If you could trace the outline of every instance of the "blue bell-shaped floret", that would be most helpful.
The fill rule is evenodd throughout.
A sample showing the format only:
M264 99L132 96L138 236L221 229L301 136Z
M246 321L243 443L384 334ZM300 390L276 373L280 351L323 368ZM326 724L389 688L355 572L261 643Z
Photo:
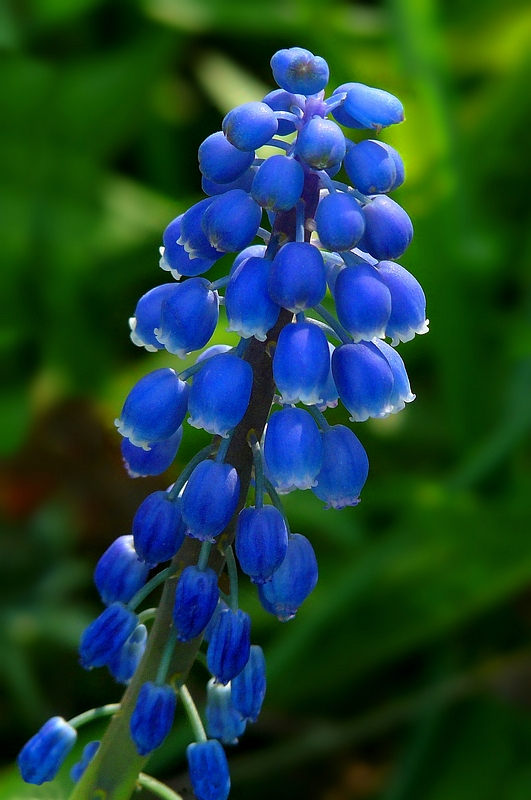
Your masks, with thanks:
M273 376L282 398L281 402L285 404L293 404L301 402L307 405L314 405L323 402L324 389L330 369L330 360L328 342L322 330L311 322L288 323L280 332L273 359Z
M131 478L159 475L171 465L175 458L183 436L183 429L182 424L173 435L166 439L156 442L149 443L149 450L133 445L128 438L121 441L121 450L125 468Z
M260 244L254 244L256 245L251 245L245 248L236 255L229 272L229 276L232 276L241 263L250 257L263 258L266 251L266 245Z
M274 574L270 581L259 586L258 591L260 601L265 610L274 615L281 621L287 621L293 618L304 601L314 588L318 578L318 570L316 557L312 546L307 538L300 534L292 534L289 538L287 554L282 565Z
M307 489L315 485L315 480L322 463L322 443L318 427L314 419L307 411L297 408L285 408L272 414L267 425L264 442L264 456L267 472L276 489L281 493L286 493L296 489Z
M323 402L317 405L320 411L325 411L327 407L334 408L338 405L339 396L332 372L331 360L335 347L329 341L328 343L330 360L330 366L326 382L323 391Z
M336 425L322 430L323 450L323 460L321 470L317 477L317 484L312 490L317 496L326 503L326 508L342 509L346 506L355 506L360 502L359 495L368 475L369 464L367 455L361 443L355 435L348 427L341 425Z
M341 85L335 89L332 96L346 92L347 96L343 104L332 112L334 117L343 125L353 128L364 129L373 129L378 132L384 127L402 122L404 118L404 112L402 104L395 96L383 90L358 83L349 82Z
M161 326L155 331L158 341L171 353L177 355L181 358L185 358L189 352L203 348L209 341L215 329L218 320L219 308L219 297L217 292L210 289L208 280L200 278L191 278L178 285L179 291L163 302L161 309Z
M201 173L209 180L218 184L226 184L240 178L252 165L254 158L254 152L243 152L228 141L223 132L219 131L210 135L203 141L198 150L199 166Z
M208 197L190 207L183 216L181 222L181 234L177 243L182 245L192 261L197 258L217 260L223 254L211 244L205 234L203 227L203 219L206 212L215 199Z
M132 530L134 539L135 549L140 559L150 566L155 566L172 558L182 545L185 535L185 527L182 521L181 510L181 503L179 499L171 499L168 492L160 490L147 496L138 509L133 520Z
M240 189L249 194L257 169L256 167L250 167L238 178L228 183L216 183L203 176L201 182L201 188L206 195L213 197L227 192L234 189Z
M185 524L187 534L202 541L213 541L227 526L235 511L239 499L240 483L236 469L227 463L218 463L211 460L205 460L196 467L189 479L182 496L182 517Z
M74 783L78 782L82 776L98 750L100 745L100 741L91 741L84 747L81 760L75 763L71 769L69 774L71 779Z
M260 341L266 341L267 333L275 324L280 312L280 306L272 300L268 290L268 284L271 267L271 262L261 257L250 257L240 262L232 273L226 288L225 301L225 307L229 324L227 330L237 332L242 338L249 338L253 336Z
M363 212L365 219L365 230L362 238L357 245L360 250L368 253L378 260L396 259L403 254L411 242L413 235L413 229L411 221L405 210L397 203L385 194L371 197L363 208Z
M363 234L365 225L364 215L358 202L352 195L340 192L334 192L323 197L318 204L315 216L316 227L319 239L324 248L333 251L344 251L351 250L360 240Z
M400 341L405 342L410 341L417 334L427 333L429 322L426 318L426 299L422 287L415 277L400 265L391 261L382 261L377 266L379 274L391 293L391 312L384 334L392 338L392 345L396 346Z
M272 262L269 280L269 291L272 298L277 304L295 313L319 304L326 294L326 275L322 256L317 247L305 242L289 242L280 248Z
M249 576L253 583L259 584L269 580L284 559L287 550L288 538L288 531L282 515L274 506L267 505L260 508L244 508L240 513L237 520L235 546L238 559L243 572Z
M308 121L301 129L297 139L296 150L297 156L314 169L323 170L341 164L346 154L346 146L344 134L339 126L331 120L315 116Z
M210 258L192 257L179 242L181 235L181 226L183 215L182 213L168 225L163 234L163 246L160 251L161 257L159 264L164 271L169 271L177 281L183 276L195 276L200 275L209 270L211 267L220 256L219 254Z
M282 89L278 89L270 92L264 97L262 101L275 111L279 111L290 112L291 108L296 102L296 98L293 94ZM280 136L284 136L294 132L296 129L294 123L289 120L279 119L277 134Z
M231 683L233 705L245 720L255 722L260 713L266 691L266 669L265 660L262 648L257 645L252 645L248 662L242 671Z
M394 381L390 402L390 413L397 413L403 409L406 403L412 402L416 396L411 392L409 380L404 363L401 357L395 349L385 342L380 340L375 340L373 344L381 353L386 359L391 369Z
M219 594L217 574L210 568L200 569L193 564L184 569L179 578L176 590L173 614L173 618L178 640L184 642L193 639L203 631L212 617L218 603Z
M386 193L399 187L404 182L405 176L404 166L401 158L397 151L388 144L375 140L364 140L349 149L344 160L344 167L354 187L366 195Z
M107 605L116 601L127 603L145 583L149 572L149 566L140 561L133 543L133 535L124 535L117 538L104 553L99 560L94 573L94 581L103 602Z
M231 353L212 356L194 377L189 398L189 424L197 428L202 428L210 433L224 437L241 421L248 407L253 381L253 370L249 363Z
M238 106L229 111L223 120L222 129L228 141L235 147L242 151L247 152L253 151L266 144L276 133L278 129L278 122L274 112L267 104L259 101L253 101Z
M329 69L327 63L322 57L313 55L310 51L299 47L279 50L271 58L271 67L275 81L281 88L291 93L309 96L318 93L327 85L329 77Z
M79 648L80 660L81 665L86 669L103 666L109 662L119 651L136 628L138 623L137 615L128 609L122 603L116 602L110 605L86 628L82 635Z
M147 450L151 443L168 439L174 434L183 422L187 409L189 386L178 378L174 370L170 368L161 368L149 373L139 380L130 392L124 403L120 418L114 421L119 433L130 440L132 444Z
M346 268L338 274L334 289L337 316L341 325L352 335L354 342L365 341L370 341L375 337L382 338L385 334L386 327L391 311L391 295L384 281L381 277L377 269L368 264L358 264Z
M117 682L127 685L132 678L142 658L146 648L147 640L147 630L144 624L139 624L132 633L118 652L107 664L110 673Z
M135 707L130 720L130 731L132 739L139 755L146 756L161 745L170 731L173 724L176 702L176 696L172 687L168 685L159 685L153 682L146 682L141 687Z
M77 731L61 717L55 716L48 720L32 738L24 745L17 758L17 763L23 780L27 783L38 785L54 779L69 753L73 748L77 738Z
M250 650L250 629L251 621L249 615L240 609L236 611L228 608L221 611L218 616L216 622L213 626L207 651L207 667L218 683L226 684L234 679L244 668L249 658Z
M287 211L294 207L301 196L304 184L304 171L300 163L293 158L289 158L284 155L274 155L264 161L258 170L254 178L251 190L251 195L256 202L266 210L276 212Z
M358 344L347 344L337 347L332 358L332 367L334 379L341 400L351 415L350 420L362 422L371 417L379 418L386 417L392 410L391 400L394 381L392 371L387 361L374 344L362 342Z
M161 318L161 306L163 301L177 289L177 283L167 283L153 288L141 297L137 304L134 316L129 319L129 324L131 331L130 337L135 345L142 347L151 352L155 352L163 347L155 337L154 330L160 326Z
M212 677L207 684L207 703L205 711L206 721L206 731L209 737L220 740L223 744L234 745L238 744L238 738L244 733L246 726L246 721L234 707L231 698L231 684L224 685L217 683Z
M202 223L203 229L211 245L221 252L237 252L250 245L257 232L262 217L262 209L247 193L240 189L234 189L214 198L203 216Z
M187 756L190 778L194 794L197 800L228 800L230 789L230 779L228 763L222 746L216 738L211 740L192 743L187 748Z
M234 348L230 345L222 344L214 345L209 347L198 356L195 363L197 364L205 361L214 356L229 352Z

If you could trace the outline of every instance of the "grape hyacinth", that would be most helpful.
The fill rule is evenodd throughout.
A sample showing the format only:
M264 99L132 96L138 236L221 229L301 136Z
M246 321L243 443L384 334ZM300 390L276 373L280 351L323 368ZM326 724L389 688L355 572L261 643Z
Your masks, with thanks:
M165 350L176 357L172 365L149 372L130 390L117 423L126 468L131 477L159 475L172 466L188 423L213 435L212 443L192 458L170 488L149 493L134 515L131 532L119 536L97 563L94 581L106 608L84 631L79 649L84 668L104 666L128 688L120 704L93 709L68 722L55 716L24 747L18 760L24 781L38 784L54 778L76 740L76 726L119 710L100 746L92 741L70 774L76 783L70 800L102 796L109 800L129 798L146 777L141 771L148 756L170 733L175 712L186 711L195 738L186 751L192 785L198 800L226 800L230 790L229 770L222 743L235 743L260 713L266 686L266 661L262 649L252 642L250 615L238 606L239 569L256 587L263 610L283 621L293 619L318 582L318 563L311 540L290 530L280 495L309 488L329 509L358 505L370 466L364 447L350 426L329 423L325 414L341 402L354 422L396 414L414 399L403 360L394 347L428 331L424 294L418 280L396 261L410 244L414 230L407 212L387 194L403 184L404 162L394 148L378 139L350 140L339 125L376 134L405 118L400 100L382 89L349 82L325 96L330 71L324 59L301 47L277 51L270 61L278 89L232 110L199 147L199 167L206 196L168 224L163 234L160 267L175 279L143 294L129 322L133 344L152 352ZM185 683L203 640L208 643L202 658L210 672L205 727ZM238 345L208 345L219 322L219 305L225 305L229 329L240 337ZM234 254L227 276L212 282L205 274L224 254ZM138 609L159 586L163 586L159 607ZM183 371L176 360L194 354L194 364ZM220 590L218 578L227 569L229 594ZM264 159L258 150L266 144L279 152ZM334 179L343 166L349 183Z

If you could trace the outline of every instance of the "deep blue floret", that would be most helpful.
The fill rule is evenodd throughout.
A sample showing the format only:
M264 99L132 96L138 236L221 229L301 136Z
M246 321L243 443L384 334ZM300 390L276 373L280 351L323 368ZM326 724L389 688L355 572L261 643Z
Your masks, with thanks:
M35 785L40 785L45 782L53 780L76 742L77 736L76 730L61 717L55 716L48 720L34 736L24 745L17 758L18 766L24 781Z
M200 569L193 564L184 569L179 578L176 590L173 614L174 623L179 641L188 641L199 635L206 627L215 611L219 599L218 578L215 572L210 568Z
M245 667L239 675L235 677L231 683L232 696L232 704L244 719L252 722L256 721L260 713L266 691L266 667L263 649L257 645L251 645L249 660Z
M94 581L103 602L107 605L116 601L127 603L145 583L149 572L149 566L141 562L134 547L133 536L129 535L124 535L115 540L100 558L96 567L94 575Z
M233 705L231 697L231 684L223 685L212 679L207 684L207 703L205 711L206 721L206 728L208 736L219 740L224 744L234 745L238 743L238 738L245 732L246 721Z
M185 535L185 527L182 522L181 509L181 503L179 499L170 499L169 493L160 490L148 495L139 507L134 517L132 526L135 548L139 558L150 566L155 566L172 558L183 543Z
M115 602L108 606L85 630L81 638L79 649L81 666L88 669L105 665L114 658L138 625L138 617L121 603Z
M131 737L140 756L146 756L162 744L172 727L176 704L176 696L173 688L167 685L159 685L153 682L146 682L141 687L136 704L131 717L130 726Z
M230 778L227 760L222 746L217 739L207 740L190 744L187 749L187 757L192 787L197 800L227 800L230 790Z
M211 673L219 683L226 684L233 679L242 671L248 661L250 650L250 616L239 608L236 612L228 608L220 611L213 626L207 652L207 664Z

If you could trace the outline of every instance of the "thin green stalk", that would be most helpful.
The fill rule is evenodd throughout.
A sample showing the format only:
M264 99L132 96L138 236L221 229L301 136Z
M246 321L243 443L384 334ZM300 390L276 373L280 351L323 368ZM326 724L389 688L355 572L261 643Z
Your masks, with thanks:
M314 309L323 319L337 334L343 343L352 343L352 338L336 319L322 304L315 305Z
M137 606L156 588L164 582L175 573L175 568L171 566L166 568L157 574L140 589L135 594L127 604L127 608L133 612Z
M265 476L264 482L266 491L270 498L273 504L281 514L287 527L288 533L290 533L290 528L286 513L279 495L275 488L269 479Z
M172 627L160 662L155 681L156 685L162 685L165 683L171 661L177 640L177 633L174 627Z
M230 545L225 548L225 552L226 562L230 585L230 609L235 612L238 610L238 573L237 566L232 546Z
M184 684L178 688L179 697L180 696L191 726L194 733L194 737L197 742L202 742L207 741L207 736L197 708L185 684Z
M183 800L182 796L178 794L164 784L152 777L144 773L140 773L138 777L138 783L141 787L146 789L164 800Z
M155 607L146 609L138 614L138 619L140 625L155 618L158 609Z
M212 451L212 444L210 444L197 453L184 468L174 485L168 494L169 500L175 500L189 478L196 466L208 457Z
M327 430L330 426L324 415L315 405L310 405L312 406L307 406L307 409L314 418L319 426L323 430Z
M69 724L76 729L87 723L100 718L114 715L120 708L120 703L114 703L88 710L80 714L69 720Z

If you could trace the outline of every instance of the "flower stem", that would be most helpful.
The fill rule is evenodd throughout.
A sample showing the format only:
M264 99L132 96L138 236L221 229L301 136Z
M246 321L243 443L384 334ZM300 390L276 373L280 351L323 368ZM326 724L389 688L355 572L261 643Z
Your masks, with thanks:
M164 800L183 800L182 796L178 794L164 784L152 777L144 773L140 773L137 782L141 787L146 789Z
M120 703L114 703L88 710L69 720L69 724L76 729L87 723L99 718L110 716L114 715L120 708Z
M178 688L178 692L181 699L190 723L194 733L195 740L198 742L202 742L207 741L207 736L197 708L190 693L184 683Z

